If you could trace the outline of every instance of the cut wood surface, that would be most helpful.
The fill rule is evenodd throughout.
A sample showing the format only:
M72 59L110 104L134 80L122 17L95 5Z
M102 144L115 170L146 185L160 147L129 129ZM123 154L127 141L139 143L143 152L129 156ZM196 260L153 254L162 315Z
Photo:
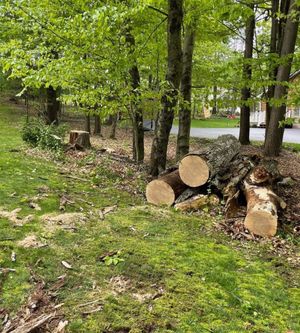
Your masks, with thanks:
M277 231L278 218L277 211L279 207L285 209L287 204L273 192L270 184L271 180L271 175L266 168L261 165L253 169L251 173L244 182L244 191L247 201L247 214L244 223L247 229L256 235L267 237L271 237L275 235Z
M215 205L219 204L219 198L215 195L207 195L199 194L187 200L177 204L174 206L176 210L185 211L193 211L202 209L206 207Z
M73 130L71 131L70 132L69 143L77 148L81 148L82 149L91 147L90 138L90 133L85 131Z
M178 170L177 170L170 173L152 181L147 185L146 190L146 197L148 202L157 205L166 205L171 206L179 195L188 187L181 181Z
M239 153L240 145L237 139L232 135L222 135L205 149L196 151L190 153L182 159L179 165L179 171L180 177L184 183L191 187L198 187L205 184L208 180L217 174L221 174L226 172L233 157Z

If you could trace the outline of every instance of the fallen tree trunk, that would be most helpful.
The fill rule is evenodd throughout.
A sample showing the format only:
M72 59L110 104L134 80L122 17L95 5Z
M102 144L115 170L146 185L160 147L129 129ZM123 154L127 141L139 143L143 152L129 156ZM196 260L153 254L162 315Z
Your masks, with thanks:
M207 195L199 194L187 200L177 204L174 206L176 210L179 210L184 212L187 211L193 211L206 208L207 207L219 204L220 200L219 199L216 195Z
M171 206L179 195L186 189L187 189L187 185L184 184L180 178L178 169L157 179L152 181L147 185L146 190L146 197L148 202L157 205L166 205Z
M271 172L267 169L266 165L260 165L255 167L248 177L244 180L244 191L247 202L247 214L244 223L245 227L251 232L256 235L267 237L271 237L275 235L277 231L278 217L277 212L278 208L286 209L286 203L273 192L271 184L273 177Z
M70 131L69 143L77 148L77 146L82 149L91 147L90 138L90 134L89 132L76 130L71 130L73 131Z
M239 153L240 145L237 139L231 135L222 135L206 149L192 152L185 156L181 161L179 165L179 171L180 177L185 184L191 187L198 187L205 184L209 179L214 177L217 174L222 174L226 172L233 157Z

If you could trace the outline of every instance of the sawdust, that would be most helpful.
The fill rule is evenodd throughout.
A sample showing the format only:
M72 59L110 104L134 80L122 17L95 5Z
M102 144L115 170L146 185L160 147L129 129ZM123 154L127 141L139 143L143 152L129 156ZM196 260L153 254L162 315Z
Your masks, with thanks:
M50 231L54 231L59 228L72 231L76 230L78 225L80 225L86 222L87 220L86 216L82 213L65 213L61 214L46 214L42 216L40 218L46 228Z
M22 218L17 215L21 212L21 208L16 208L16 209L12 211L8 211L1 208L0 209L0 218L4 218L7 219L16 226L23 226L23 225L32 221L34 217L32 216L34 215L29 215L23 218Z
M18 242L17 245L24 248L39 248L47 246L47 244L40 242L35 235L29 235L24 239Z

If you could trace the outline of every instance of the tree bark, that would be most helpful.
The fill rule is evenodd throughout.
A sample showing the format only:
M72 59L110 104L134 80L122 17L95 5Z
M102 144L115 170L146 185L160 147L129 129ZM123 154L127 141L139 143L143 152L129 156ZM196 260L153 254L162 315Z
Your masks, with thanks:
M212 115L216 115L217 113L217 96L218 88L219 87L215 86L213 88L213 102Z
M174 116L174 109L178 100L178 93L182 72L182 59L181 36L181 29L183 18L183 0L168 0L169 9L168 10L168 67L166 79L169 84L168 90L167 90L162 98L162 109L159 116L157 127L152 146L150 166L150 173L155 176L159 174L160 171L164 170L166 166L168 142Z
M91 133L91 127L90 114L85 114L85 131L89 133Z
M119 115L115 114L111 116L111 126L109 138L112 139L116 139L116 132L117 122L118 116Z
M176 170L155 180L149 183L146 188L146 197L148 202L157 205L166 205L171 206L179 195L188 187L182 181L179 175L179 171Z
M179 125L177 139L176 158L178 160L188 153L189 149L190 134L191 122L191 103L192 81L192 67L193 55L195 39L195 32L190 26L186 32L184 40L183 55L183 68L181 82L181 93L183 101L181 104L179 112Z
M51 86L49 86L46 90L46 124L50 125L51 124L58 125L59 122L58 117L59 112L60 108L60 102L57 100L58 96L57 90L55 89Z
M228 168L232 159L239 153L240 145L237 139L231 135L222 135L213 143L203 150L192 152L182 159L179 165L179 171L180 177L184 183L191 187L198 187L205 184L210 179L219 174L223 174Z
M288 89L287 84L288 84L297 36L299 21L299 9L294 0L290 1L289 15L286 22L283 39L280 57L282 62L278 69L274 94L275 103L276 102L281 104L273 104L268 131L265 141L265 156L278 156L281 148L284 130L284 126L280 126L280 122L285 119L286 106L286 102Z
M102 136L102 130L101 132L102 128L101 119L99 114L95 114L94 117L94 135L101 136Z
M253 45L255 26L254 4L248 4L253 13L248 19L246 25L246 32L244 57L243 74L243 78L246 82L244 87L241 92L242 96L241 98L242 106L241 104L240 127L239 140L242 145L246 145L250 143L249 137L250 129L250 104L251 92L250 83L252 75L252 69L251 62L253 55Z
M69 141L70 145L74 146L76 148L82 149L91 147L90 138L90 133L85 131L82 131L72 130L70 133Z

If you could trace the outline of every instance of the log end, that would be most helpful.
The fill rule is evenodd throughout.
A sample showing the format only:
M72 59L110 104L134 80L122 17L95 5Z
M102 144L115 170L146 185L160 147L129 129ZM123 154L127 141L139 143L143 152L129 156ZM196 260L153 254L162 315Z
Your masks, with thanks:
M157 206L164 205L170 206L174 203L175 199L175 195L174 191L170 185L165 182L161 180L157 179L152 181L147 185L146 190L146 197L148 202Z
M193 155L188 155L182 159L179 165L179 171L180 177L185 184L191 187L197 187L203 185L208 181L210 172L207 164L205 160L199 156Z
M253 211L248 213L244 222L245 227L251 232L256 235L258 235L264 237L274 237L277 231L277 216L265 211Z

